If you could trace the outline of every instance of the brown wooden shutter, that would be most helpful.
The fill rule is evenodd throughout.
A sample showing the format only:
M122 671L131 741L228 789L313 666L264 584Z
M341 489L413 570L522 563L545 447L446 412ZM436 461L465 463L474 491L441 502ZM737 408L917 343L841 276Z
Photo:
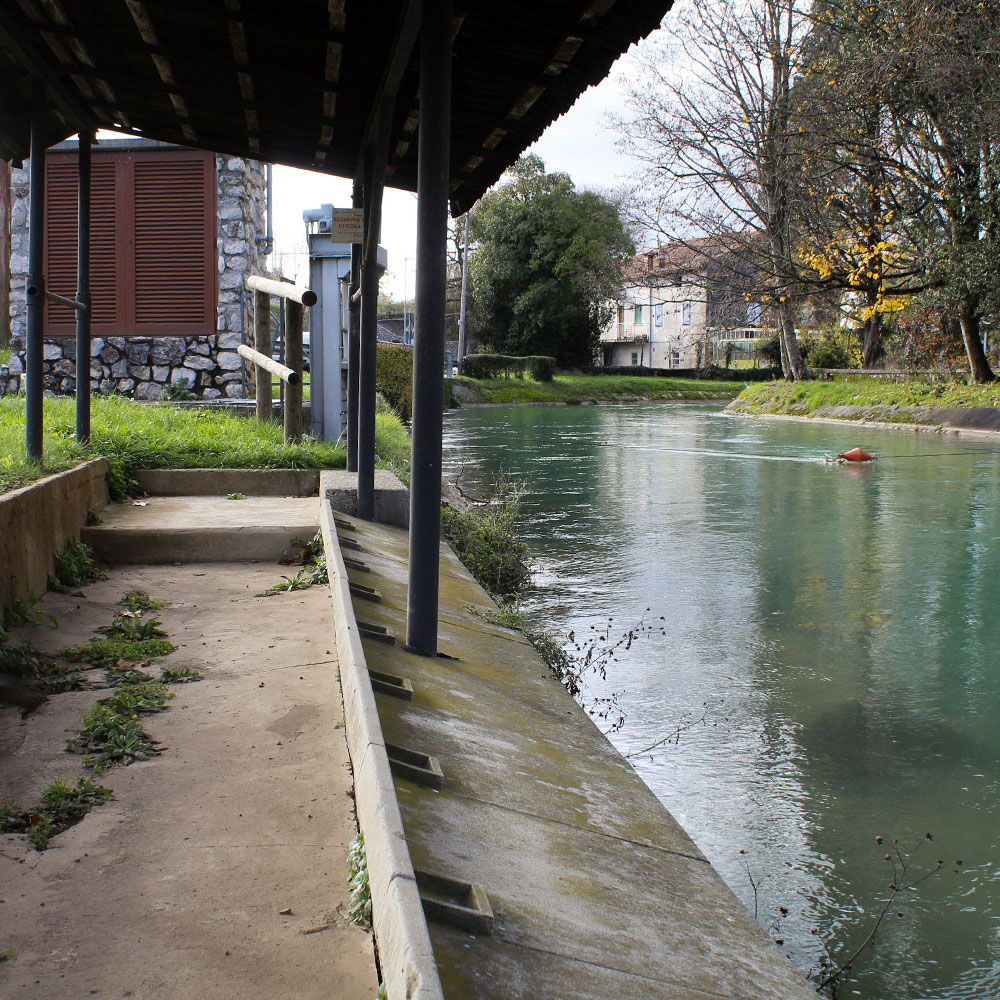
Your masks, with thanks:
M215 262L215 188L214 155L203 151L175 150L101 151L94 149L92 169L91 268L94 336L208 335L215 332L217 281ZM54 152L46 156L45 261L47 287L67 297L75 297L77 256L77 153ZM75 317L71 309L47 302L45 336L70 336L75 332Z
M117 200L116 163L110 159L96 158L92 165L91 210L91 288L93 308L92 331L93 335L116 335L122 333L125 317L121 315L118 291L120 264L116 240L118 208ZM77 202L78 183L77 158L74 154L49 154L46 159L45 236L45 273L47 288L74 299L77 288ZM46 306L45 331L47 336L73 335L75 331L75 315L69 308L48 302Z
M136 332L147 334L205 334L214 332L216 303L214 163L212 155L195 151L190 153L146 151L134 153L133 182L134 228L134 311Z

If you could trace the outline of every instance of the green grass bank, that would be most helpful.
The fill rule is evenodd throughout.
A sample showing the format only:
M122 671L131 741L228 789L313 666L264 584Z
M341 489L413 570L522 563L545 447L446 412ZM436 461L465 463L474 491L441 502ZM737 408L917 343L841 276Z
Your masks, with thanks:
M452 380L453 393L458 402L472 404L560 403L569 404L616 402L687 400L691 401L736 397L745 386L744 382L728 382L681 378L617 375L556 374L551 382L538 382L528 379L489 379L477 380L466 377L457 377Z
M86 447L75 442L75 400L71 398L46 398L44 402L44 458L42 464L25 458L25 400L17 396L0 399L0 493L23 486L47 474L66 469L90 457L107 457L112 465L112 492L118 499L129 494L132 469L143 468L272 468L317 469L344 468L345 454L343 447L306 438L301 444L284 444L281 426L275 422L260 424L251 418L223 411L136 402L120 396L92 398L92 440ZM376 417L376 450L389 465L408 457L408 435L396 415L383 410Z
M808 418L827 418L987 430L1000 429L1000 383L979 385L956 382L933 382L917 379L890 382L864 377L848 377L831 381L790 383L781 381L749 385L728 407L729 412L751 415L781 415Z

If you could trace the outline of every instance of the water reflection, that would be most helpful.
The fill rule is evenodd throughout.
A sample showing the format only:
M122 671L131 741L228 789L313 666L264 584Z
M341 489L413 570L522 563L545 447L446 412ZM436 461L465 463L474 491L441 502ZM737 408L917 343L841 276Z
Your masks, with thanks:
M624 752L646 745L669 727L708 711L707 723L683 733L679 747L636 762L637 768L749 906L753 896L745 866L759 879L759 913L802 969L817 961L823 940L838 954L863 939L866 919L890 880L876 834L918 850L914 873L942 858L952 863L898 908L842 995L893 1000L1000 996L998 822L1000 660L1000 452L993 446L931 436L726 418L710 406L630 406L459 411L446 422L446 469L466 464L466 479L481 490L501 467L527 482L528 541L538 555L537 586L525 604L534 619L566 632L612 616L623 630L649 607L666 618L667 634L636 643L609 683L622 693L628 722L615 741ZM881 456L874 467L829 467L821 458L858 443Z

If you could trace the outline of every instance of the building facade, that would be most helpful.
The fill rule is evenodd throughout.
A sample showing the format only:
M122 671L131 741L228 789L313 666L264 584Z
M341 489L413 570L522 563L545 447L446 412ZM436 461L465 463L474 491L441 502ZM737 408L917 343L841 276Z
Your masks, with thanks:
M695 368L710 364L743 364L756 362L756 348L769 334L763 307L733 278L734 267L720 265L720 254L714 251L706 239L658 247L638 254L628 269L622 295L616 303L612 320L601 334L602 365L609 367L641 366L660 369Z
M93 149L91 246L92 330L90 385L92 392L119 393L148 401L179 393L207 399L245 396L245 371L237 349L250 325L245 279L250 273L262 273L266 244L267 185L265 164L243 158L226 156L140 139L101 140ZM46 154L45 275L48 289L71 298L76 293L76 142L65 142ZM25 280L27 276L29 174L27 162L12 171L10 286L11 357L6 391L17 390L23 370L26 329ZM44 388L58 394L76 392L74 314L68 308L49 302L45 307Z

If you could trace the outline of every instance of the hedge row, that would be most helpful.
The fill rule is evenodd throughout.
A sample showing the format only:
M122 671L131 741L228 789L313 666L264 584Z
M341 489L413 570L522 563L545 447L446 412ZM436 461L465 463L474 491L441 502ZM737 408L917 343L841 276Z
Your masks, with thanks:
M555 366L555 359L547 356L510 356L495 354L475 354L464 357L461 370L463 375L476 379L509 378L516 377L523 380L526 373L539 382L552 382Z
M608 375L641 376L699 379L726 381L741 381L750 382L769 381L783 377L781 368L739 369L711 365L706 367L685 369L679 368L666 369L637 366L602 366L583 369L583 373L589 375Z

